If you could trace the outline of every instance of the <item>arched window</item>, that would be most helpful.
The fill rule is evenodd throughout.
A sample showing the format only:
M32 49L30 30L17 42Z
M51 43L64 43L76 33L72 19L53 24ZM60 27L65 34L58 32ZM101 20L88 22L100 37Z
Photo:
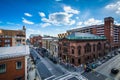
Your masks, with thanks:
M101 45L100 41L97 45L97 50L100 51L101 49Z
M81 59L79 57L78 62L78 64L81 64Z
M88 43L87 43L84 48L85 52L86 53L91 52L91 45Z
M96 45L94 43L93 45L93 52L95 52L95 49Z
M74 54L74 49L72 49L72 54Z
M81 46L79 46L77 47L78 53L79 56L81 53Z
M72 64L74 64L74 58L72 58Z
M74 54L74 51L75 47L73 46L71 46L71 53Z

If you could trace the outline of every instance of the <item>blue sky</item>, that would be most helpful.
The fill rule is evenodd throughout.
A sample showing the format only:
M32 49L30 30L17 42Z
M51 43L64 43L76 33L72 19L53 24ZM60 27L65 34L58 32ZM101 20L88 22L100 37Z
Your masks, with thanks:
M103 22L104 17L112 16L115 20L115 24L120 24L120 0L0 0L0 28L5 29L21 29L23 25L25 25L27 29L27 37L31 34L37 34L46 35L57 36L58 33L62 33L68 30L81 27L90 26L88 25L102 24Z

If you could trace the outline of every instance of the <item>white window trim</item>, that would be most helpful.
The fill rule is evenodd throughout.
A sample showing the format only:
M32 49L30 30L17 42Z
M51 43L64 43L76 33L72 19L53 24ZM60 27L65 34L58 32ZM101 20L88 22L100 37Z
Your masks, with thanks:
M22 69L22 62L21 61L17 61L16 64L16 69L21 69ZM21 62L21 67L19 68L18 68L17 63L17 62Z

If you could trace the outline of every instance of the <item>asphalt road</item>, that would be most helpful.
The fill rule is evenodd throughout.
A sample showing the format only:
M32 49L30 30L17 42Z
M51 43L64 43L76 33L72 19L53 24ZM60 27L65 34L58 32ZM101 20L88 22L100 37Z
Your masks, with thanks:
M89 79L87 80L106 80L107 78L107 77L97 72L93 71L89 72L85 72L81 74L86 77L87 78Z
M39 56L41 63L42 61L44 65L45 63L45 65L52 74L53 75L56 77L63 75L68 72L66 71L68 70L66 70L58 65L56 64L55 64L47 58L45 56L44 58L38 54L36 50L34 50L35 54L37 54L38 58Z
M118 54L118 55L112 58L105 63L95 69L95 71L96 71L100 73L109 77L114 77L110 75L112 74L110 73L112 68L120 68L120 54Z

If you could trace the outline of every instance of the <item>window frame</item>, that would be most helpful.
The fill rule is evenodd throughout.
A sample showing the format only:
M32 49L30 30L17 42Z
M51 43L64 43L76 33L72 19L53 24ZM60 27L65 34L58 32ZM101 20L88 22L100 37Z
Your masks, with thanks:
M6 64L0 64L0 65L5 65L4 68L5 66L5 69L1 71L1 70L0 69L1 72L0 73L1 74L6 72L6 68Z
M21 61L17 61L16 63L16 69L19 69L17 70L22 69L22 62ZM20 62L21 64L21 68L20 66L19 68L17 63Z

